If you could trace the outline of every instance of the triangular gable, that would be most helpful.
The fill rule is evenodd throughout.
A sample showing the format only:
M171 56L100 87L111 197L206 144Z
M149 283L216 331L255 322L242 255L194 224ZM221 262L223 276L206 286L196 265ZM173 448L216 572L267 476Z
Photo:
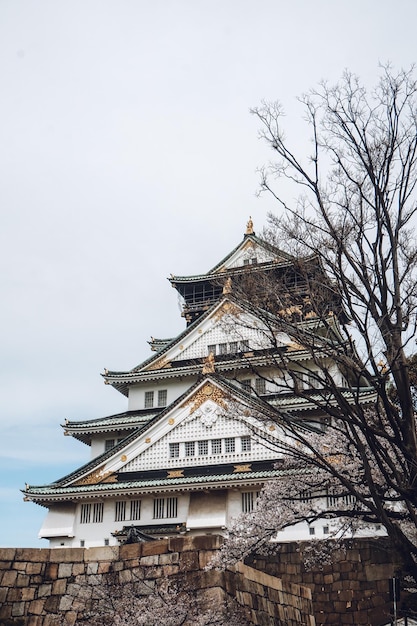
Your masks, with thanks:
M182 442L194 440L201 433L206 433L205 438L210 440L227 437L243 436L260 432L262 441L268 438L281 440L285 437L284 428L276 424L276 416L268 405L237 388L229 382L217 376L207 376L142 429L129 437L112 452L107 454L93 466L83 475L77 474L73 481L69 480L67 486L82 485L116 481L116 474L120 472L142 471L148 469L166 467L175 469L186 463L186 459L169 458L169 443L174 442ZM211 454L211 462L225 463L224 455L219 455L215 460ZM237 463L250 459L247 454L235 459ZM269 457L276 458L277 452L270 449ZM268 448L264 447L260 456L264 457Z
M259 263L278 262L282 262L290 260L289 255L284 252L279 250L253 234L251 235L246 235L242 241L223 259L210 270L207 274L219 273L230 269Z
M192 359L199 359L207 357L209 346L225 344L229 353L233 354L249 350L243 346L249 345L252 350L266 349L272 347L270 334L262 322L243 305L225 296L221 301L215 304L205 315L200 318L165 349L162 354L156 355L134 370L138 372L173 367L176 361L186 361ZM275 337L276 345L291 346L291 338L283 332Z

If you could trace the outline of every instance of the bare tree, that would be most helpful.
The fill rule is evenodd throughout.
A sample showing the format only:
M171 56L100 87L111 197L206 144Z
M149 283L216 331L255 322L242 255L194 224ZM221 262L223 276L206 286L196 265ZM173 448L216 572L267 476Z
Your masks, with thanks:
M375 522L383 525L413 576L417 580L417 444L414 400L410 382L408 355L412 350L416 327L417 284L416 279L417 247L414 229L417 206L417 85L411 70L394 73L390 67L383 67L379 84L369 93L356 77L347 72L335 87L325 83L301 98L313 152L306 158L295 153L282 130L283 110L278 103L266 103L253 111L261 123L261 136L273 151L275 160L262 170L261 190L271 193L280 205L280 215L270 215L264 238L293 259L290 275L276 275L247 299L262 320L277 367L288 373L281 384L314 406L316 417L327 425L322 435L310 433L277 406L277 421L284 422L293 440L282 442L283 470L293 472L294 480L274 482L262 496L249 535L238 520L229 540L236 556L249 552L277 530L303 519L310 522L320 516L344 518L353 524ZM279 180L285 178L301 191L294 208L281 194ZM279 349L277 337L284 332L297 348L292 351ZM331 494L331 504L325 512L318 504L324 493ZM296 367L297 352L304 351L308 365ZM243 284L236 287L242 299L248 291ZM310 386L301 384L306 373L310 378Z

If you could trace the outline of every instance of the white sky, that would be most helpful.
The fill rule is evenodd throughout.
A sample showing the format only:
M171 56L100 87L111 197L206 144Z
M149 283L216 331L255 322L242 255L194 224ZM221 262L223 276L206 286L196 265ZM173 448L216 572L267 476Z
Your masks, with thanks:
M416 60L415 33L417 2L405 0L249 0L0 0L0 288L0 385L0 546L47 546L36 538L45 510L23 500L19 490L26 483L47 484L87 461L89 448L63 435L59 425L66 419L91 419L126 410L126 398L104 384L99 374L104 368L128 370L149 356L148 338L173 336L184 328L175 293L165 278L170 274L192 274L209 270L241 240L249 214L260 232L267 212L276 208L271 198L256 199L257 169L270 158L268 150L257 138L257 123L248 110L263 100L282 100L288 113L288 133L301 153L308 150L296 97L324 78L335 81L346 68L358 73L369 86L376 82L379 62L391 61L396 68L408 67Z

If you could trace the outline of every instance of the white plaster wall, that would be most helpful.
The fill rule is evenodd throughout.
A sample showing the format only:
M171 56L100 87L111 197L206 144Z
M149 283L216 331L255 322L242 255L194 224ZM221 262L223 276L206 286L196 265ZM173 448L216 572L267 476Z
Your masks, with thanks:
M160 381L153 383L146 382L131 386L129 389L128 406L128 410L137 410L145 408L145 391L154 391L154 407L157 407L157 402L158 390L167 390L167 407L186 391L189 387L193 385L197 378L193 376L182 379L168 380Z

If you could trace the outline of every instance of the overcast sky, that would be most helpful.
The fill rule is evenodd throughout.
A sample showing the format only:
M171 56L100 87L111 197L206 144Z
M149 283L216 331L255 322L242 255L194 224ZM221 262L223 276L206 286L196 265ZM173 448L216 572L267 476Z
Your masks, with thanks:
M267 149L257 137L258 124L248 110L263 100L281 100L286 108L288 132L301 152L308 150L296 97L324 78L336 81L347 67L371 86L377 79L379 62L391 61L396 68L408 67L416 61L415 26L417 22L417 2L409 0L243 0L0 0L0 205L2 213L0 231L0 355L1 387L0 546L48 546L36 537L46 510L31 503L23 503L19 489L28 484L49 484L89 459L89 448L61 433L64 420L92 419L126 410L126 398L101 382L102 369L128 370L149 356L148 338L173 336L184 328L175 293L165 278L171 274L191 274L207 271L241 240L249 214L260 232L268 211L278 209L270 198L257 199L257 169L271 157Z

